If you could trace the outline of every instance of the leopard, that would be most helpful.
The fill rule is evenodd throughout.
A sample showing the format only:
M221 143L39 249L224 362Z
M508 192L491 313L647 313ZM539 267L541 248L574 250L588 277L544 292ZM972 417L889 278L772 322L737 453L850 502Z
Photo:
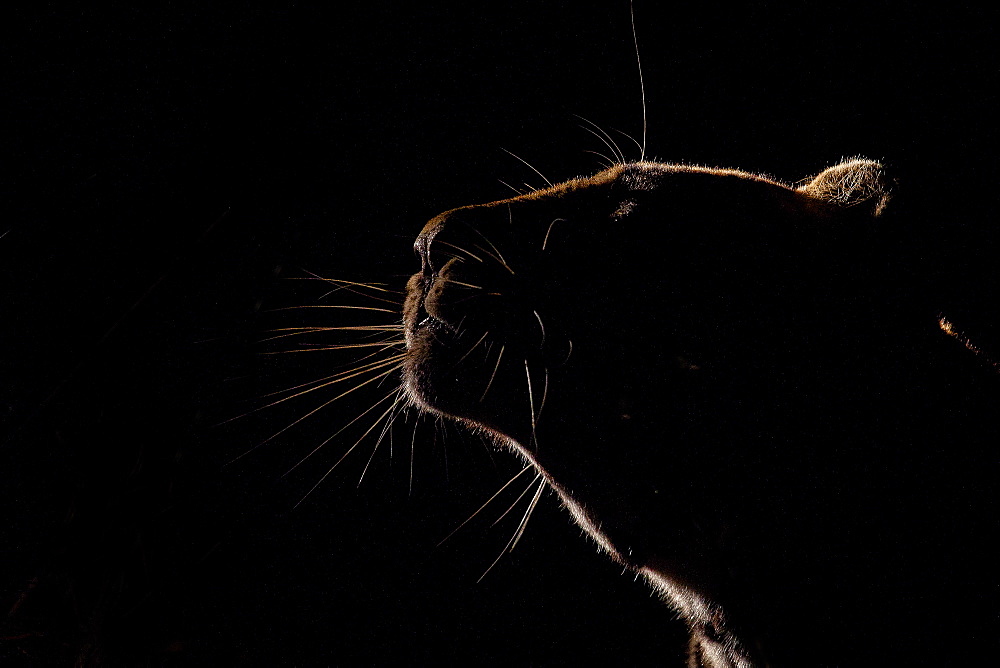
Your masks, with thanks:
M450 209L427 222L413 244L421 268L408 281L403 314L405 339L404 390L417 409L483 435L500 449L512 452L545 481L583 532L609 557L643 578L689 628L688 667L943 665L988 652L991 568L987 536L992 495L987 454L996 444L997 368L989 356L920 286L925 258L908 243L907 220L896 209L901 183L880 161L855 156L792 184L748 171L647 161L623 162L596 173L502 200Z

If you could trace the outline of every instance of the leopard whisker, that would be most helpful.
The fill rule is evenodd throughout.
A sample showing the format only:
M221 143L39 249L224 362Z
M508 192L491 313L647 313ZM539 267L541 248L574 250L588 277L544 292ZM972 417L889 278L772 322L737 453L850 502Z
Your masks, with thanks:
M481 246L477 245L473 246L477 249L481 251L486 255L497 262L507 270L512 275L516 275L499 253L499 251L492 253Z
M636 61L640 86L640 95L642 103L643 132L641 145L636 141L640 149L640 160L644 162L647 142L647 114L646 99L643 74L635 20L634 4L630 1L630 15L633 38L636 56Z
M270 332L279 332L298 331L302 332L311 331L386 331L399 330L403 329L403 324L394 324L390 325L368 325L346 326L305 326L276 328L265 331Z
M368 353L353 360L343 364L333 367L335 369L341 369L345 367L350 367L350 368L327 377L332 378L339 375L349 373L363 367L361 363L374 357L378 357L384 352L398 346L405 346L405 340L394 337L389 339L384 340L385 348ZM400 360L407 354L403 352L401 353L396 353L390 357L395 359L398 354ZM390 358L383 357L376 361L385 361ZM262 396L266 397L281 392L276 392Z
M506 261L500 251L482 232L482 231L470 225L466 226L477 234L488 244L494 253L491 257L496 260L513 275L516 275L513 270ZM489 252L478 246L476 247L489 255Z
M482 403L485 399L492 385L497 373L506 347L502 344L498 355L496 364L485 389L478 403Z
M393 412L390 416L388 420L389 455L389 460L392 461L394 454L394 441L392 427L397 419L402 409Z
M271 351L260 353L264 355L277 355L290 353L309 352L315 352L352 349L377 347L390 348L396 345L401 345L403 341L395 340L391 342L382 341L378 342L347 344L340 344L329 346L325 346L310 348L299 348L287 350Z
M360 310L365 310L392 314L398 315L399 309L388 309L376 307L357 306L349 305L322 305L312 304L310 305L303 305L291 307L281 307L267 310L267 312L306 309L337 309Z
M408 496L412 496L414 474L415 452L415 447L418 424L415 419L413 430L412 429L409 467Z
M529 464L516 474L466 519L462 522L446 536L442 540L437 543L435 547L439 547L452 537L456 533L470 521L474 518L495 499L511 485L518 478L533 467Z
M323 282L331 283L343 286L344 288L351 287L359 287L387 293L403 295L404 291L391 289L387 288L385 283L368 283L323 277L307 270L311 276L305 277L289 277L284 280L317 280Z
M343 372L311 381L295 386L262 395L261 399L289 392L318 383L320 384L247 411L241 414L219 422L214 426L218 427L298 397L348 379L383 368L388 365L395 364L400 367L405 355L401 353L388 359L368 364ZM233 463L255 449L253 448L227 463Z
M233 464L256 451L285 431L304 419L338 399L360 387L391 373L394 369L390 369L381 375L369 380L354 388L323 404L309 413L288 425L245 451L237 456L226 462L223 466L229 466ZM238 417L243 417L266 407L262 407ZM403 365L399 364L397 368ZM281 402L275 402L271 405ZM230 418L233 420L238 418Z
M393 390L381 398L368 408L342 427L322 441L284 473L281 477L283 478L289 475L331 441L366 415L390 398L398 390Z
M381 422L395 407L395 401L383 414L379 416L372 425L327 471L293 507L296 508L304 502L325 480L339 465ZM393 395L391 392L386 398Z
M540 421L541 415L546 403L549 389L549 369L544 366L544 379L542 399L535 417L536 422ZM537 442L536 447L537 449Z
M514 271L503 257L503 255L493 242L479 229L470 225L465 225L470 229L481 237L493 250L494 255L493 259L498 260L512 275ZM476 246L485 253L486 249Z
M483 260L477 257L473 258L450 251L440 249L435 247L432 250L433 259L438 260L444 258L445 262L442 263L442 265L453 260L460 262L465 262L472 259L482 262ZM447 243L442 241L441 244Z
M474 345L453 365L452 369L456 368L465 359L484 341L489 334L489 331L486 331Z
M401 385L396 391L396 398L388 411L389 417L385 421L382 431L379 436L366 463L356 487L360 487L366 473L380 445L385 438L387 432L390 433L390 444L391 442L391 428L396 416L394 411L398 405L403 401L404 391ZM391 449L390 451L390 459L391 457Z
M554 225L558 222L568 222L563 218L557 218L550 222L545 235L542 246L542 251L546 251L548 242Z
M485 293L485 289L481 289L484 291L468 295L459 299L450 300L446 303L452 307L473 300L481 298L485 294L489 296L501 296L503 293Z
M546 333L544 324L540 315L537 310L533 310L533 314L534 314L540 326L541 332L541 338L540 349L544 349L546 338Z
M332 327L320 326L280 328L268 330L268 333L284 332L267 338L260 339L259 343L317 332L332 331L369 331L373 332L388 331L403 331L403 326L400 324L396 325L353 326Z
M586 153L590 153L602 159L601 167L605 169L609 169L615 165L614 161L606 155L600 152L588 149L583 151Z
M549 187L553 187L554 184L543 174L538 169L519 156L508 150L501 147L502 150L521 162L541 177ZM536 188L532 188L526 184L524 184L533 190L537 190Z
M537 419L532 381L528 362L525 358L524 365L526 373L528 394L530 415L531 415L531 442L535 447L536 452L538 448L536 433Z
M391 304L401 309L403 303L401 300L391 299L365 294L354 289L342 286L328 291L318 297L318 300L324 300L330 295L343 290L367 299L389 304Z
M617 146L614 146L600 134L590 128L580 125L579 127L596 137L612 151L612 158L602 153L594 151L586 151L596 155L606 160L611 160L611 165L622 164L624 159L619 154Z
M512 552L522 536L543 492L546 488L546 482L543 476L539 473L538 480L538 488L523 518L511 545L507 550L508 553Z
M485 263L482 259L468 250L455 244L445 240L435 239L434 242L434 246L442 245L449 246L462 253L480 262Z
M520 523L517 529L500 554L479 578L477 583L482 581L503 556L513 550L523 533L540 497L545 485L545 481L541 474L537 474L535 480L539 481L539 486Z
M613 129L613 131L621 135L629 140L635 144L640 151L641 155L640 157L640 161L644 159L644 149L642 144L636 139L631 135L621 130Z
M444 462L445 476L446 481L450 481L447 442L447 425L444 420L439 418L438 425L439 425L438 430L436 433L440 435Z
M378 375L359 384L329 400L299 418L261 442L260 446L272 440L292 427L315 414L332 403L344 397L369 384L379 380L391 374L402 367L402 363L398 362L385 371Z
M322 384L308 390L286 397L283 401L330 385L341 380L379 368L393 362L400 361L405 358L405 353L400 353L389 358L379 360L365 364L337 373L294 386L262 395L260 399L278 395L318 383ZM275 402L254 410L258 410L281 402Z
M519 196L524 196L525 192L509 184L502 180L498 179L499 182L511 190Z
M476 285L452 279L439 277L435 280L437 280L467 288L479 290L486 290L483 286Z
M592 121L580 115L573 114L578 118L592 127L579 126L583 129L589 132L599 139L612 151L612 155L617 158L617 164L625 164L626 160L624 154L618 145L610 135L601 127Z
M537 474L531 481L529 481L525 488L514 501L491 525L492 528L504 519L510 512L531 489L534 484L542 474Z
M348 285L340 285L331 289L319 296L318 300L323 300L332 294L342 291L357 295L366 299L392 304L397 307L401 307L403 303L401 299L391 299L379 296L368 294ZM312 280L304 277L292 277L287 280ZM384 292L391 292L402 296L402 293L397 291L381 290ZM325 279L317 279L326 282L330 282Z

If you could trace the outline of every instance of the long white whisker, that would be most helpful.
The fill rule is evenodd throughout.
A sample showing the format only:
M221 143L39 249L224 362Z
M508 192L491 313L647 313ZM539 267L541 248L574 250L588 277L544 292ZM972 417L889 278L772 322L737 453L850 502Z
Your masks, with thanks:
M596 151L588 151L591 153L611 162L611 164L622 164L615 147L612 143L596 131L591 128L581 125L579 127L597 138L612 152L613 158L609 160L608 156L605 155Z
M545 488L546 484L545 479L540 478L538 488L520 525L517 533L512 543L507 551L512 552L523 535L531 516L532 515Z
M536 422L540 421L541 414L546 404L549 386L549 371L546 366L544 369L544 382L542 399L535 417ZM538 445L536 441L536 450Z
M317 301L325 300L327 297L341 290L346 290L346 291L360 296L367 299L393 305L398 309L402 307L403 302L398 300L384 298L371 295L368 295L353 289L344 287L339 287L328 291L318 297Z
M536 478L540 481L538 490L529 505L515 533L498 556L480 577L477 582L481 582L503 556L513 550L523 533L529 519L535 508L544 488L545 482L540 473Z
M544 349L546 338L546 333L544 324L537 310L532 310L540 326L541 332L541 339L540 348Z
M547 183L549 187L553 187L554 184L537 169L525 160L512 152L508 150L501 147L501 151L502 150L510 155L524 164L537 174Z
M621 135L633 143L634 143L641 153L645 151L641 143L629 134L621 130L613 129L613 131Z
M384 283L366 283L336 279L326 278L318 275L313 272L306 270L310 277L291 277L287 280L316 280L331 283L345 287L358 287L387 293L403 295L402 291L390 289L386 288Z
M350 363L354 365L350 369L284 389L271 392L262 395L257 399L264 399L296 390L305 387L319 383L323 383L329 380L367 369L375 368L374 366L393 361L405 359L406 353L400 353L365 364L357 364L378 355L384 351L380 350L368 354ZM393 347L397 343L388 343L386 349ZM221 424L238 418L231 418L219 424Z
M299 327L280 328L269 330L269 333L283 332L273 336L262 339L258 342L262 343L273 340L317 332L334 331L367 331L371 332L390 331L401 331L404 326L396 324L392 325L356 326L329 327L325 326Z
M310 279L305 277L301 277L297 280L318 280L325 282L333 282L336 286L320 296L318 300L322 300L335 293L342 291L346 291L364 298L376 301L392 304L398 307L402 306L402 301L398 299L390 299L365 293L355 288L348 284L338 284L332 279L323 279L318 277L314 279ZM387 293L401 295L402 293L398 291L392 291L379 288L371 288ZM294 276L291 280L296 280ZM365 284L355 284L361 286Z
M590 132L598 138L612 151L612 155L617 159L618 164L625 164L625 158L623 153L620 148L614 140L605 130L595 123L584 117L579 115L574 115L578 118L591 126L591 129L581 125L580 127Z
M534 484L542 474L538 474L527 484L525 488L514 501L491 525L491 527L496 525L504 519L510 512L531 489Z
M387 359L367 364L348 371L339 373L312 383L321 382L321 384L295 393L254 409L247 414L265 409L346 380L399 363L406 355L400 354ZM278 392L273 394L294 390L313 383L306 384Z
M485 502L478 508L465 520L461 523L439 542L437 543L436 547L439 547L456 533L470 521L474 518L499 495L510 486L513 482L527 471L533 467L529 464L516 474Z
M434 239L434 245L442 245L449 246L455 249L460 252L465 254L474 259L480 262L485 263L481 258L464 248L456 245L445 240Z
M499 259L503 266L507 268L510 273L514 274L513 270L509 266L502 254L496 246L477 228L473 227L473 229L490 247Z
M281 477L286 477L306 461L337 436L391 397L398 391L394 390L380 399L371 406L345 425L324 440L311 451L303 457L287 471Z
M315 414L332 403L366 385L379 380L392 373L403 365L398 363L382 373L357 385L322 404L272 435L260 443L257 447L266 443L272 440L292 427Z
M498 179L500 183L510 189L519 196L525 195L523 191L509 184L502 180Z
M647 116L646 99L644 85L644 81L638 44L634 13L634 3L630 0L630 12L633 36L636 54L637 66L639 75L643 117L643 136L641 148L640 161L645 160L645 153L647 142Z
M296 508L304 502L325 480L339 465L381 422L395 407L395 403L381 415L375 421L372 425L327 471L293 507Z
M495 260L504 267L507 271L513 275L516 275L514 271L509 266L504 259L500 254L494 247L495 254L490 252L478 245L475 246L475 247L491 258ZM486 243L489 243L488 239Z
M387 433L391 433L391 429L395 416L389 415L377 440L370 456L366 463L361 475L356 486L360 487L366 473L381 443L384 439ZM391 414L394 410L403 400L403 389L401 386L396 392L396 398L386 414Z
M549 225L546 232L543 242L542 247L542 251L545 251L547 248L548 241L554 225L558 222L566 222L566 219L562 218L555 218Z
M415 449L416 436L419 418L415 418L411 439L409 474L408 496L412 496L414 473Z
M476 349L486 338L489 334L489 330L483 334L483 336L451 367L454 369Z
M231 465L257 450L294 425L333 402L360 387L367 384L388 376L396 369L403 365L398 362L395 366L330 400L264 440L260 442L227 462L225 466ZM230 418L227 422L244 417L257 411L269 407L328 385L333 383L327 383L323 385L290 396L253 410L234 418Z
M336 309L359 310L366 310L393 314L398 315L399 309L388 309L376 307L372 307L345 305L323 305L311 304L289 307L283 307L269 310L271 311L279 311L305 309Z
M529 365L527 359L524 362L527 380L529 407L531 415L531 440L536 450L537 450L538 446L536 435L536 415L533 389Z
M482 395L479 400L481 404L485 399L493 383L500 365L501 360L504 354L505 346L501 344L501 348L495 366L487 385Z
M322 346L311 348L298 348L290 350L271 351L259 353L263 355L279 355L292 353L311 352L325 352L329 351L379 347L388 348L399 345L403 342L399 339L395 337L389 342L384 341L352 344L340 344L328 346Z
M612 167L617 163L606 155L600 152L592 150L586 149L583 153L589 153L598 157L603 161L600 163L603 168L607 169Z
M470 225L468 227L481 237L489 246L494 253L490 253L481 247L477 246L477 248L497 261L513 275L516 275L512 268L508 264L499 250L479 229Z
M437 280L462 287L479 290L484 290L483 286L481 286L452 279L447 278L437 277Z

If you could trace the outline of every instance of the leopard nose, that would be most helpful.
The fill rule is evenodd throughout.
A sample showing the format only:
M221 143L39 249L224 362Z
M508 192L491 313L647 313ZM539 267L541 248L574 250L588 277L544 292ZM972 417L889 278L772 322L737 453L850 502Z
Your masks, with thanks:
M444 226L444 217L443 215L429 221L421 231L414 243L414 251L421 261L421 270L424 276L429 278L434 274L435 270L432 263L431 254L431 247L433 240Z
M421 272L425 279L430 279L434 272L431 262L429 247L430 245L428 240L421 236L414 242L414 251L421 263Z

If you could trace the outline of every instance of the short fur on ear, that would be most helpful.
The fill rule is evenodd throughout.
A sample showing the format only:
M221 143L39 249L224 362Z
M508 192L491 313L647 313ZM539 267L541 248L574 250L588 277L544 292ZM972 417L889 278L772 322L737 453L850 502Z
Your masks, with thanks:
M886 176L883 165L878 162L858 157L848 160L824 170L798 189L814 198L846 208L859 207L873 217L877 217L881 215L892 196L892 180Z

